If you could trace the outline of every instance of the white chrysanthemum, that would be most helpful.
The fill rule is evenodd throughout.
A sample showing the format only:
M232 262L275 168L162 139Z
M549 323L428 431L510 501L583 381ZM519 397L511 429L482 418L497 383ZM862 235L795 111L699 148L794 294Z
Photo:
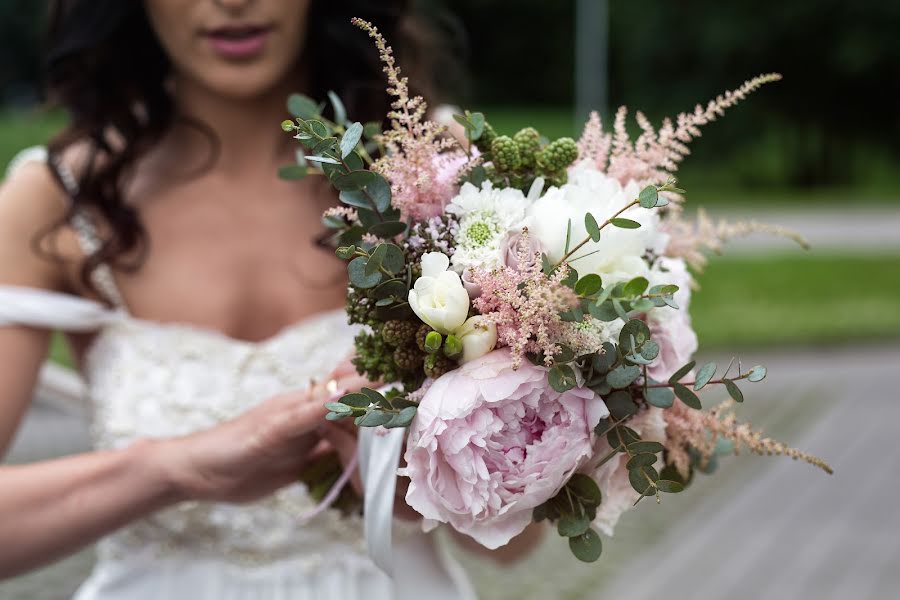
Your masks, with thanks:
M471 267L491 269L502 265L502 243L510 230L519 229L523 226L528 200L520 190L511 188L495 189L490 182L486 182L479 188L469 183L463 185L458 195L451 201L446 210L457 217L459 225L454 237L456 246L452 259L453 268L459 272Z
M574 246L588 235L583 221L586 213L591 213L600 225L639 196L640 188L634 181L624 187L616 180L608 177L586 161L570 168L568 182L561 187L552 187L529 208L528 215L531 222L530 233L542 243L551 261L559 261L565 254L567 223L571 221L570 247ZM661 254L668 241L668 235L661 230L657 210L634 206L618 216L641 223L639 229L622 229L609 225L602 230L599 243L589 242L568 259L579 274L596 273L603 277L604 285L640 276L646 276L648 268L643 256L649 250Z

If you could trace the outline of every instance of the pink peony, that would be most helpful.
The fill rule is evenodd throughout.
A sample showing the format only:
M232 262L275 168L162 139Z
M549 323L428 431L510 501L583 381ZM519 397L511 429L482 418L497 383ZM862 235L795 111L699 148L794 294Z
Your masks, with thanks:
M532 510L555 495L581 464L592 455L593 427L609 413L602 400L587 388L576 388L560 394L549 386L546 370L525 362L515 371L509 349L501 349L470 362L436 380L422 399L416 418L411 427L406 454L407 466L403 473L412 479L405 500L428 520L447 523L490 549L499 547L524 530L532 519Z

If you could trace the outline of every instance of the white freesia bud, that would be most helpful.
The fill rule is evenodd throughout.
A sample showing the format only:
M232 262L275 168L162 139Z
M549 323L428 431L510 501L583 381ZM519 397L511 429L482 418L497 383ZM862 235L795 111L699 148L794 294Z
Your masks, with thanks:
M493 350L497 342L497 332L496 325L484 316L477 315L468 319L454 334L462 341L463 351L461 362L465 363L485 355Z
M421 320L440 333L445 335L453 332L466 321L469 308L469 296L456 272L448 271L450 260L445 254L438 252L431 252L423 255L421 260L422 276L417 279L408 297L410 307Z

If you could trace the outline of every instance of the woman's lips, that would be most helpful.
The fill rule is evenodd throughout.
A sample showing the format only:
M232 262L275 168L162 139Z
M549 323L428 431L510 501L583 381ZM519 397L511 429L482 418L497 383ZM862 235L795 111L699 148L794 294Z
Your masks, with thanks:
M268 35L271 31L271 27L249 26L230 26L207 31L205 35L215 52L224 58L231 60L244 60L255 57L264 49Z

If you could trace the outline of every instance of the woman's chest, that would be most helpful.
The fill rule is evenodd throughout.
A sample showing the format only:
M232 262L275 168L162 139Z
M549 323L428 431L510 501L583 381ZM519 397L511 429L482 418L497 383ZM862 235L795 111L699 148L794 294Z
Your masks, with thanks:
M341 304L345 285L345 269L329 250L317 242L323 230L320 219L323 202L280 186L235 190L220 182L215 184L189 186L160 195L140 205L141 218L147 233L149 250L139 270L119 277L119 285L133 313L153 320L188 322L223 331L237 338L263 339L288 324Z

